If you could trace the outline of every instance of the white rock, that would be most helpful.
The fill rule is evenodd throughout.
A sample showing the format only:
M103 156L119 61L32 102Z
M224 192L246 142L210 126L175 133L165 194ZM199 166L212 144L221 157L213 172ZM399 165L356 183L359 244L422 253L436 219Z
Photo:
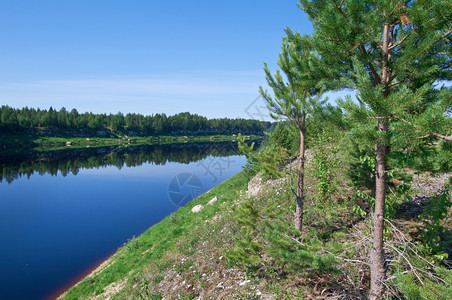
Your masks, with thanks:
M218 197L215 196L215 197L208 202L207 205L211 205L218 201Z
M220 282L217 286L216 288L220 290L223 289L224 289L223 282Z
M240 286L244 286L252 281L250 280L246 280L244 281L239 284Z
M256 294L256 296L260 296L263 294L259 291L257 291Z
M262 173L260 172L254 176L249 182L248 185L248 189L246 193L247 196L257 196L261 194L263 189L262 178L261 179Z
M198 213L199 212L203 209L203 205L199 204L199 205L194 206L191 211L194 213Z

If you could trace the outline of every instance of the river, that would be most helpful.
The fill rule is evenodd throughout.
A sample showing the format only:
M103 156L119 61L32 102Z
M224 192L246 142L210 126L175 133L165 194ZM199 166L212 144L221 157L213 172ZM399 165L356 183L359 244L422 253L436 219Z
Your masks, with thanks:
M70 147L56 151L47 151L0 155L0 299L47 299L58 291L72 283L113 253L122 245L194 198L239 172L247 160L238 153L236 143L228 142L214 143L125 146L117 146L74 149Z

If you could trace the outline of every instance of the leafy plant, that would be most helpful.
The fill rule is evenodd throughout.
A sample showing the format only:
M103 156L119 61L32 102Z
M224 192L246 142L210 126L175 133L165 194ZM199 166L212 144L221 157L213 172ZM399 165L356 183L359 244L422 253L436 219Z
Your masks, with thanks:
M443 252L446 246L450 243L450 239L445 241L441 242L441 234L446 234L445 230L443 226L443 222L448 216L448 209L452 206L452 202L450 200L450 191L448 189L441 191L430 199L430 205L426 206L421 216L424 220L425 230L423 234L424 240L424 247L429 254L435 255L436 259L442 260L447 258L447 254Z
M317 140L315 144L314 155L314 172L313 176L317 180L316 184L317 190L317 200L324 202L330 200L337 187L336 186L334 178L334 169L339 165L339 161L337 160L336 155L339 150L334 144L331 139L327 137L323 134L318 134Z

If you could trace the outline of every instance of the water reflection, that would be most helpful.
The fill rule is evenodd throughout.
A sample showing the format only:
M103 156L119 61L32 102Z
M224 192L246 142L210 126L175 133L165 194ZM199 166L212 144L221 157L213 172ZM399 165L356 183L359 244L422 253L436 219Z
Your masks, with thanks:
M31 152L18 155L0 153L0 182L5 181L9 183L23 176L30 177L33 173L56 175L60 172L64 177L70 174L77 175L81 168L88 169L110 166L115 166L119 169L125 166L130 167L139 166L145 163L151 163L157 165L164 165L169 162L176 162L186 164L199 161L211 156L210 161L201 163L200 167L204 168L207 175L211 176L216 180L218 171L220 174L224 167L222 163L226 166L230 163L225 159L218 160L217 157L225 157L239 154L236 142L217 142L213 143L191 143L177 144L112 146L93 148L83 148L73 149L69 147L67 149L52 151Z
M115 250L134 235L138 235L195 197L237 173L246 162L245 157L238 155L237 144L232 142L218 142L214 143L115 146L94 148L69 148L56 151L32 152L20 155L0 154L0 215L0 299L44 299L68 284Z

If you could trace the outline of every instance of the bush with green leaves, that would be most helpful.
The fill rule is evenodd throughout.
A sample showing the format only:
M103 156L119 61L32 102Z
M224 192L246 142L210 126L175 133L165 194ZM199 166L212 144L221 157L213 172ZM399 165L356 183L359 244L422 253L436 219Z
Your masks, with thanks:
M337 156L336 156L339 151L338 147L333 143L331 138L322 133L323 134L319 134L314 144L315 146L312 150L314 153L314 170L313 177L317 180L316 184L317 192L317 201L326 202L331 203L331 199L333 194L337 188L335 177L335 169L340 165Z
M423 234L424 243L422 245L429 254L433 255L435 259L441 261L448 258L448 254L443 251L452 245L452 233L450 229L448 230L445 228L443 223L445 219L449 217L448 210L452 205L450 192L447 188L446 190L441 191L430 199L429 205L425 207L424 211L421 215L421 217L424 221L425 230Z

